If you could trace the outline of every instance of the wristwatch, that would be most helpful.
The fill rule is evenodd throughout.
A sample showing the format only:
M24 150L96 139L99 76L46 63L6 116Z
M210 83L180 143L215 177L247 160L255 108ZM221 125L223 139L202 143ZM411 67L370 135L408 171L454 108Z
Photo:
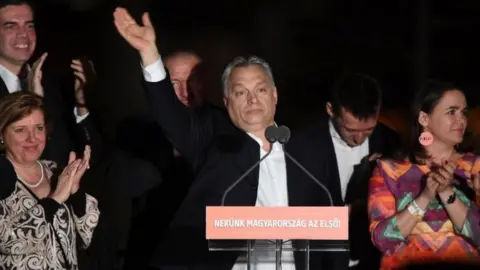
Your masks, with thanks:
M454 191L453 194L449 196L445 202L447 204L451 204L455 202L456 198L456 194Z

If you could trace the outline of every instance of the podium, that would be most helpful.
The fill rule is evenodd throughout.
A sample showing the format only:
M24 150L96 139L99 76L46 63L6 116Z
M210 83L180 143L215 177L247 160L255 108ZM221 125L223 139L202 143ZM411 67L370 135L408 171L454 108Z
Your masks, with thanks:
M283 251L294 251L305 252L305 269L310 270L310 252L345 252L349 251L348 236L348 207L246 207L214 206L206 208L206 236L210 251L225 251L246 252L247 270L252 268L252 257L255 252L262 251L275 251L275 261L276 269L280 270L282 261L281 257Z

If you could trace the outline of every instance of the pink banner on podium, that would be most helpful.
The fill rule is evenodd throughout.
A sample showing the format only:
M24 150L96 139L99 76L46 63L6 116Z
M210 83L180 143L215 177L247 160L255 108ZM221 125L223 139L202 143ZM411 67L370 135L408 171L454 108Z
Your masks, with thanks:
M291 239L304 240L348 240L348 207L246 207L212 206L206 208L206 238L210 240L233 239L277 239L287 240Z

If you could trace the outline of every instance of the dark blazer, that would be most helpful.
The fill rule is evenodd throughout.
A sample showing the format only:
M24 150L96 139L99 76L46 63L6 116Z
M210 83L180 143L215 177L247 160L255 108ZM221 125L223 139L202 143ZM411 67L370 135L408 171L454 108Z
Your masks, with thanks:
M180 152L193 169L196 178L175 217L164 240L157 251L152 264L157 269L191 269L230 270L241 252L209 252L205 234L205 207L219 205L226 189L260 158L259 144L244 132L235 127L224 110L209 105L193 110L184 107L177 99L168 76L165 80L157 83L146 83L147 98L151 106L152 113L162 128L166 136ZM286 159L288 198L290 206L328 206L327 197L321 188L294 164ZM259 172L258 166L252 173L235 187L229 194L226 200L226 206L256 206ZM308 169L318 167L319 161L310 155L309 146L316 138L304 139L299 135L293 134L285 149ZM321 253L311 253L311 269L320 269L321 261ZM295 258L297 269L304 269L304 254L296 251ZM294 241L294 246L299 243Z
M101 138L96 129L90 116L89 116L80 123L77 124L73 112L73 107L69 106L62 94L60 84L56 80L52 80L44 76L43 83L45 91L44 101L45 109L45 116L49 132L45 149L41 158L48 160L55 161L60 169L67 165L70 151L76 151L78 156L83 156L84 145L90 145L92 149L91 165L98 163L102 151ZM3 80L0 77L0 99L10 94Z
M335 253L325 258L324 263L325 269L348 269L349 256L352 260L360 260L360 264L355 269L379 269L380 254L373 245L370 238L367 208L368 181L372 173L374 166L374 162L370 162L366 156L361 163L354 167L354 171L347 187L347 191L345 200L342 198L340 181L337 160L334 149L333 141L329 129L329 118L323 115L318 122L313 124L308 132L312 137L315 133L318 139L311 147L317 149L316 152L322 153L321 160L325 163L321 167L322 172L317 173L328 180L328 187L331 193L335 206L341 206L348 204L352 206L349 229L350 253ZM401 142L399 136L392 130L379 122L369 138L369 154L379 153L385 156L390 156L395 154L401 146Z

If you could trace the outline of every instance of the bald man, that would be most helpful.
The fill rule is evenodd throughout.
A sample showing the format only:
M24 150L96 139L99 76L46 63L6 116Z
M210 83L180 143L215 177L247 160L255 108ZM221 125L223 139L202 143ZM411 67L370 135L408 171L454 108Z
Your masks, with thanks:
M177 97L181 103L188 107L199 105L203 102L203 94L201 91L201 84L198 83L202 80L193 75L199 75L197 70L200 66L201 60L199 56L192 52L182 51L178 51L166 57L164 61L165 66L168 70Z

